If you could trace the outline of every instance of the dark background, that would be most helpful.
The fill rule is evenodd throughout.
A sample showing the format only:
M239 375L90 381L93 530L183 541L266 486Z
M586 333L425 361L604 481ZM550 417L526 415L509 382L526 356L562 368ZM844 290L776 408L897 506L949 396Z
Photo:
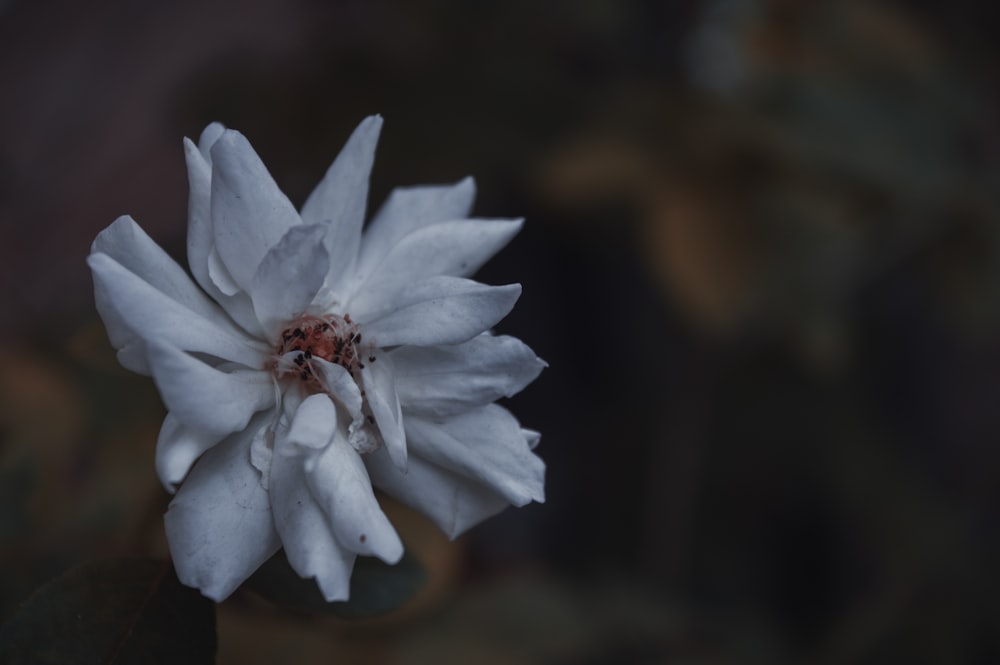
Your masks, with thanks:
M419 519L399 509L396 523L432 575L424 594L396 617L361 624L289 614L243 592L219 608L219 662L554 663L987 663L1000 661L997 556L1000 551L1000 237L997 194L1000 147L996 12L988 3L755 0L480 2L209 0L171 2L0 1L0 571L0 609L5 617L39 584L81 560L114 554L164 553L161 513L168 499L153 474L153 448L162 410L151 382L118 369L93 306L85 257L95 233L126 212L182 261L187 193L181 140L214 119L245 132L291 200L300 205L360 118L377 111L386 118L373 177L370 210L395 186L478 179L477 215L527 218L525 230L478 278L489 283L523 282L525 295L499 330L522 337L552 366L511 405L524 424L544 432L539 454L548 462L547 503L505 512L450 545Z

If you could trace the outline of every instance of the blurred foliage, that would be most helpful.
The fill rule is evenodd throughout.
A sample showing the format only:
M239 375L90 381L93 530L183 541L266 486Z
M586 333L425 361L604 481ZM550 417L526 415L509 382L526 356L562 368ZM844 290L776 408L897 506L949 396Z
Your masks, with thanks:
M511 401L519 419L545 434L539 451L549 465L546 505L505 512L452 544L420 517L388 501L387 510L427 575L427 585L397 614L361 621L289 611L242 592L219 607L219 663L417 662L974 663L1000 660L999 576L1000 288L995 10L989 3L758 0L430 2L229 0L142 5L113 0L79 6L64 0L7 3L0 11L0 82L17 102L0 107L0 270L10 285L0 329L8 339L0 364L0 590L5 618L37 586L80 560L117 552L163 556L161 513L168 499L153 476L153 446L162 411L151 382L118 369L95 318L82 259L97 230L127 211L177 256L182 255L186 190L178 137L219 119L246 132L293 201L300 203L360 116L377 111L387 118L371 187L373 208L394 185L478 177L478 215L528 217L524 233L481 273L485 282L523 281L523 299L499 330L522 337L552 364L535 385Z
M109 559L80 566L39 589L0 630L0 660L11 665L32 664L100 663L110 665L150 663L198 665L215 662L215 605L196 590L181 586L168 561L134 559Z
M633 209L649 269L694 324L712 331L732 333L734 327L764 328L766 334L789 334L806 349L830 353L846 342L851 295L901 262L927 251L940 255L928 276L947 290L935 294L960 323L988 335L1000 324L1000 238L997 231L997 165L987 140L992 116L983 89L968 85L973 74L946 60L934 36L900 9L886 3L716 0L701 7L702 19L687 38L686 59L693 86L685 90L647 85L627 89L602 105L577 137L555 152L542 169L543 194L581 214L609 200L624 201Z
M409 551L397 564L389 565L371 557L357 557L351 576L350 598L346 601L327 602L312 579L304 580L292 568L283 551L279 551L260 567L246 583L246 587L283 608L307 612L328 613L339 617L358 619L375 617L398 610L418 593L426 579L426 572Z

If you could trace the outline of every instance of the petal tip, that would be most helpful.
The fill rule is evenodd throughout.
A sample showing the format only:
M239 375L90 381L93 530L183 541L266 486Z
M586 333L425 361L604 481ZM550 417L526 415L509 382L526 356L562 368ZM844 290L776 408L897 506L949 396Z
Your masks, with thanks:
M217 140L227 129L222 123L216 122L210 122L201 133L197 145L203 156L207 156Z

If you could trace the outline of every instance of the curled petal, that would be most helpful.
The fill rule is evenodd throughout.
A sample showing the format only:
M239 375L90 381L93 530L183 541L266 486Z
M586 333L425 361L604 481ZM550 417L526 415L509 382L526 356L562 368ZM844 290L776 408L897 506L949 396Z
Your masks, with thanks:
M282 450L283 446L279 442L279 450L271 466L269 489L275 525L291 566L302 578L314 578L327 601L348 600L350 577L356 555L337 542L329 525L327 516L308 490L302 458L292 452Z
M311 303L322 286L330 266L329 256L322 243L325 231L322 225L299 225L289 229L279 242L267 252L260 264L253 279L250 292L256 314L264 329L276 333L282 323L302 314Z
M369 404L390 458L401 469L405 469L407 456L406 441L403 425L403 419L399 397L396 390L392 363L388 355L384 354L379 361L367 363L362 371L362 379Z
M438 525L450 538L454 538L485 519L498 513L509 505L506 499L491 490L468 479L424 460L415 455L411 455L405 472L398 469L392 462L384 450L380 449L365 457L365 462L375 485L392 496L422 512Z
M114 314L106 319L112 343L119 348L137 338L159 337L169 339L174 345L189 351L200 352L254 367L262 365L264 348L237 332L233 332L226 316L216 307L203 314L186 306L127 269L107 254L99 253L88 256L88 262L93 272L95 287L95 298L102 313Z
M422 228L402 238L388 253L366 283L359 288L355 299L370 300L374 303L389 301L402 287L439 275L464 277L473 274L491 257L508 243L519 231L523 224L522 220L466 220L436 223Z
M238 132L227 129L212 147L211 214L215 248L232 278L244 290L249 290L256 270L269 250L276 245L289 228L300 223L299 216L292 205L280 190L247 140Z
M206 451L218 442L222 437L207 431L186 427L172 414L168 412L161 427L156 446L156 468L158 475L168 493L174 493L177 487L186 476L197 459Z
M494 403L451 418L442 423L437 423L417 417L408 417L406 423L407 440L414 455L487 486L515 506L522 506L532 501L544 502L544 462L532 453L517 421L507 410Z
M407 410L428 416L439 417L449 416L516 394L535 379L546 365L527 345L514 337L481 334L464 343L451 346L419 347L401 347L390 354L396 368L395 387Z
M205 156L191 140L184 138L184 145L189 185L187 251L189 266L197 282L208 292L214 295L217 288L210 277L208 261L214 242L211 219L210 201L211 189L211 165Z
M327 514L336 539L343 547L358 554L375 556L390 564L398 562L403 552L402 542L376 501L368 475L360 456L347 442L339 431L327 448L316 455L306 467L306 481L312 496Z
M264 426L259 427L251 442L250 451L250 463L261 473L260 480L262 486L267 489L270 475L271 461L273 457L274 435L273 428L279 420L279 408L274 408L268 412L269 416L264 422Z
M159 341L151 341L149 345L149 358L153 376L165 404L177 419L187 426L219 437L244 429L254 414L275 404L275 395L271 376L265 371L239 370L228 372L217 369L173 346Z
M141 338L128 323L135 318L127 311L122 312L121 297L129 297L133 290L129 284L107 284L108 280L118 280L121 273L131 273L127 280L142 282L176 304L180 309L194 312L223 330L223 337L232 334L235 330L222 313L193 283L181 267L175 262L128 216L122 216L98 235L92 246L92 256L102 255L106 258L97 259L94 270L95 298L98 310L105 323L112 345L120 351L119 360L128 368L143 374L149 373ZM102 273L106 269L111 269L111 276Z
M147 376L151 374L147 359L146 345L142 340L137 337L117 350L116 357L121 365L131 371ZM111 325L106 326L110 329Z
M216 248L212 247L208 257L208 270L210 279L217 289L225 296L233 296L242 291L241 286L234 278L218 253Z
M219 123L212 123L202 134L200 148L185 138L185 154L187 162L190 192L189 201L189 219L187 241L188 263L198 284L221 305L235 322L252 335L261 336L262 331L248 296L238 290L214 249L214 234L211 217L211 166L209 149L225 129ZM221 287L211 278L214 271L218 278L221 270L229 280Z
M122 216L97 235L91 249L92 254L104 254L113 259L116 263L176 302L206 318L217 321L221 326L232 328L224 321L219 309L191 280L183 269L139 227L130 216Z
M186 585L199 588L203 594L217 601L225 599L266 560L278 550L280 542L272 520L269 495L260 482L260 474L250 463L250 442L264 419L255 419L251 426L208 450L198 461L170 505L164 518L170 551L178 577Z
M359 282L367 279L389 251L404 237L424 226L438 222L465 218L469 215L475 195L475 183L470 176L452 185L407 187L394 189L366 229L362 239L355 273Z
M521 285L487 286L468 279L442 276L426 280L403 289L396 298L392 306L378 313L362 312L356 315L358 320L366 320L365 335L383 348L400 345L431 346L464 342L492 327L510 312L521 292Z
M226 132L226 127L222 124L218 122L213 122L206 126L199 137L198 147L204 159L211 163L211 150L215 143Z
M296 448L303 448L307 450L319 450L325 448L333 438L337 423L336 408L327 394L315 394L309 396L299 404L290 428L286 436L287 442Z
M214 234L211 216L211 197L212 173L211 148L225 131L225 127L219 123L212 123L203 130L197 145L187 138L184 139L185 156L188 173L189 191L187 249L189 266L198 283L211 295L233 294L231 277L221 286L212 277L212 272L220 270L220 265L211 265L220 261L214 251Z
M315 357L310 361L312 367L325 391L342 405L354 419L361 418L363 403L363 398L355 380L349 371L339 364L329 362L321 358Z
M310 224L321 224L326 228L325 245L329 254L331 270L326 285L336 290L343 276L351 273L356 262L365 212L369 178L374 159L374 153L382 125L382 116L374 115L363 120L353 133L321 181L308 198L302 209L302 220Z

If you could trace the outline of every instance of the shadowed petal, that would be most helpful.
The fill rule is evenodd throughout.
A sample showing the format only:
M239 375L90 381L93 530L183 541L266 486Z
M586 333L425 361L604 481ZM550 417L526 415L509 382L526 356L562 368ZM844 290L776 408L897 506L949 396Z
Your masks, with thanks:
M450 538L454 538L473 526L506 508L509 504L504 498L491 490L474 482L419 458L415 455L411 455L405 472L399 470L392 462L384 450L380 449L365 457L365 462L375 485L392 496L422 512L438 525Z
M297 455L288 456L280 444L271 466L269 489L275 524L291 566L302 578L315 578L327 602L349 599L350 577L356 555L339 544L334 537L325 513L316 502L308 488L302 458Z
M544 462L532 453L517 421L510 413L498 405L492 404L453 417L440 424L413 416L406 418L407 440L413 455L485 485L514 505L522 506L532 501L544 502Z
M106 254L121 266L173 300L230 330L232 326L225 320L219 307L208 298L191 280L183 269L138 226L130 216L122 216L98 234L91 248L92 254Z
M256 314L264 329L273 333L279 332L282 323L302 314L311 303L324 282L330 265L329 257L323 245L324 227L320 225L299 225L289 229L279 242L267 252L260 264L252 281L250 292Z
M211 163L211 150L215 143L226 131L226 127L222 124L218 122L213 122L207 125L199 136L198 147L205 160Z
M325 448L333 438L337 423L336 409L328 394L312 394L299 404L286 437L286 449L290 446L300 447L307 451L319 450Z
M280 542L272 520L269 495L260 482L260 474L250 463L250 445L257 428L261 426L262 419L257 419L245 430L226 439L206 452L198 461L170 505L165 515L165 524L170 551L178 577L184 584L200 589L203 594L217 601L225 599L265 561L279 549Z
M149 358L153 376L165 404L175 417L188 427L221 437L244 428L255 413L274 405L275 395L272 379L266 371L241 370L229 372L221 371L166 343L152 340L149 344Z
M209 320L230 335L236 331L220 309L205 296L190 279L182 268L175 262L127 215L119 218L96 237L91 249L92 255L102 254L141 280L179 304ZM127 317L118 313L122 304L115 300L125 288L113 289L112 293L103 285L107 278L95 273L95 298L98 310L106 325L111 343L118 350L131 346L132 350L119 356L125 367L144 374L149 373L144 346L138 343L140 338L126 322Z
M148 376L152 373L148 364L146 346L144 341L137 337L133 340L128 342L123 346L117 350L116 357L120 364L131 371ZM110 325L106 326L110 329Z
M187 427L169 412L165 418L160 430L156 446L156 465L157 473L166 490L171 493L175 492L177 487L188 473L195 462L204 452L220 441L221 436L202 430Z
M330 268L327 285L337 291L343 276L352 274L357 257L366 206L369 178L373 163L375 150L382 123L382 116L374 115L367 118L360 123L304 205L301 214L303 221L309 224L323 224L326 229L325 245L329 254Z
M406 411L434 417L449 416L516 394L535 379L546 365L529 347L516 338L508 336L496 336L486 333L459 345L427 347L401 347L390 354L395 365L395 386Z
M299 217L292 205L280 190L247 140L238 132L226 130L211 149L212 160L211 211L215 249L234 281L244 290L249 290L254 274L267 252L276 245L289 228L300 223Z
M389 251L405 236L426 225L449 220L463 219L469 215L475 195L475 183L470 176L452 185L407 187L394 189L366 229L362 238L355 274L359 282L367 279Z
M378 313L360 312L356 314L356 319L365 321L365 336L382 347L401 345L429 346L464 342L490 328L509 313L521 292L520 284L491 287L468 279L452 277L435 277L403 289L391 306Z
M362 378L368 402L383 439L384 445L392 461L401 469L405 469L407 456L406 441L403 425L403 418L399 398L396 392L393 367L388 354L384 354L375 362L368 362L362 372Z
M402 542L376 501L368 475L360 456L347 442L342 433L338 432L326 449L312 458L306 468L306 478L311 494L327 514L336 539L342 546L358 554L376 556L390 564L398 562L403 552Z
M211 165L209 160L190 139L184 138L184 145L189 187L187 247L188 264L197 282L209 293L214 295L218 288L210 278L208 260L214 244L214 235L212 229L210 201L211 189Z
M190 190L188 211L189 217L187 240L188 263L197 282L213 299L221 305L235 322L251 334L259 336L262 331L248 296L242 292L235 292L231 277L224 271L230 282L224 285L226 292L211 277L212 267L209 263L217 262L221 265L214 268L218 272L222 263L214 249L214 234L211 217L211 173L210 148L224 131L224 127L218 123L213 123L204 130L198 147L185 138L185 152Z
M189 308L124 267L108 255L99 253L90 255L87 260L93 272L96 298L101 314L111 314L105 321L113 345L120 348L138 338L146 339L152 336L168 340L174 345L185 350L205 353L253 367L261 366L266 352L261 345L234 331L226 316L217 308L207 309L206 316Z
M363 398L359 388L350 372L341 365L327 361L323 358L313 357L310 362L324 390L345 408L352 418L360 417L363 405Z
M208 270L211 281L224 296L232 296L242 291L241 285L237 282L228 269L215 247L212 247L208 257Z
M463 277L473 274L491 257L506 245L519 231L523 224L521 220L466 220L436 223L422 228L402 238L388 253L366 282L359 287L352 303L364 307L365 300L370 299L375 303L388 301L403 287L439 275Z

